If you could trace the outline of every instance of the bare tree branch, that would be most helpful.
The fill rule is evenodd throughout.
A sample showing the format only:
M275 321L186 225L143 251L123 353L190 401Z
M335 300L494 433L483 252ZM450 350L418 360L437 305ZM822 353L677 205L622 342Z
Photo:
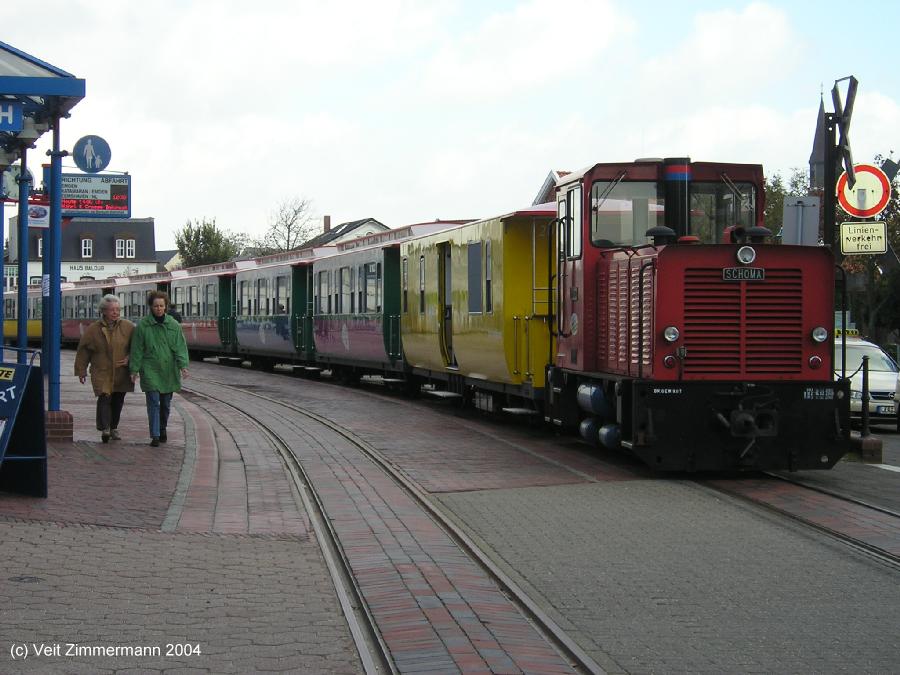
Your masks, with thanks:
M258 243L262 253L273 253L287 251L295 249L317 234L318 222L312 219L312 201L301 197L292 197L281 201L269 216L269 229Z

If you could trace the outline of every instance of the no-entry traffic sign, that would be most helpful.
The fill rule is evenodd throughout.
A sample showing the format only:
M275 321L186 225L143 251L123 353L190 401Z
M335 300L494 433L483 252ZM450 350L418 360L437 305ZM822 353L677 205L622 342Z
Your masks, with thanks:
M890 199L891 191L891 185L885 173L879 168L873 165L865 164L856 164L854 168L856 181L852 189L848 188L848 179L846 171L842 174L837 184L837 195L838 201L843 210L851 215L862 218L874 217L883 211Z

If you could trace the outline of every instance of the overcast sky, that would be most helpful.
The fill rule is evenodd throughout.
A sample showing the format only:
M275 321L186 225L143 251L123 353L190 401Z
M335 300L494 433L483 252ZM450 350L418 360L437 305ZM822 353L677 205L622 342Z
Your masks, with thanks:
M47 0L41 3L4 3L0 40L86 80L87 96L63 123L63 145L69 149L86 133L104 137L112 148L111 168L133 175L133 217L155 217L158 249L174 248L174 233L190 219L213 218L224 229L262 235L277 204L292 197L310 198L316 216L331 214L333 224L372 216L390 227L429 220L493 216L530 204L550 169L577 169L597 162L686 155L693 159L761 163L769 174L807 166L822 86L828 111L833 80L853 74L860 82L850 137L857 163L900 149L900 79L895 57L900 15L896 2L797 2L540 0L326 1ZM30 158L43 162L46 142Z

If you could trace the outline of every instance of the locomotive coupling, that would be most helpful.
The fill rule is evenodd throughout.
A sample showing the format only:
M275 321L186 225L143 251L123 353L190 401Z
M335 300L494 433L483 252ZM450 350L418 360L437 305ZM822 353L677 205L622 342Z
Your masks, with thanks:
M765 409L753 411L741 409L731 410L727 425L731 432L732 436L745 438L770 437L777 435L777 414L775 410ZM716 415L724 421L724 416L720 412Z

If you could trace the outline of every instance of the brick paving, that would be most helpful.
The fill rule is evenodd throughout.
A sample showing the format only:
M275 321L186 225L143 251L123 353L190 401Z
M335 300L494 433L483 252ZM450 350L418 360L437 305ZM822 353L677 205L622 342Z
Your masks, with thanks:
M814 531L735 498L706 491L689 481L653 476L630 462L545 436L455 415L451 410L352 389L285 377L280 380L244 371L239 376L243 387L258 387L333 420L367 440L404 473L434 493L435 498L547 612L608 672L781 672L785 673L858 672L884 673L896 671L896 626L900 620L898 571ZM896 490L898 475L869 467L874 482L862 490ZM833 474L850 493L863 485L852 472L842 471ZM531 460L547 456L544 472ZM210 376L225 381L221 369Z
M517 672L540 673L572 672L569 666L493 582L423 510L421 506L342 435L283 409L274 403L229 392L229 397L237 398L241 408L278 433L299 458L337 534L361 592L396 665L401 672ZM196 380L190 385L201 392L218 394L218 387Z
M231 431L177 394L168 430L169 442L157 448L150 447L142 393L128 394L120 428L123 440L102 444L94 425L94 399L89 386L70 376L74 352L62 351L62 406L74 415L74 442L48 445L49 496L44 501L0 492L0 672L83 673L126 672L299 672L358 673L362 668L315 538L310 535L308 519L272 449ZM165 655L168 643L189 645L193 653ZM28 648L29 658L12 661L12 646ZM87 655L65 656L71 643L87 651ZM51 654L37 656L33 650L43 644ZM120 653L107 656L103 650L119 648ZM143 647L151 653L128 656Z
M193 363L198 385L207 376L295 402L351 430L433 495L435 500L608 672L893 672L896 664L896 630L900 615L897 570L744 502L670 478L660 479L626 458L587 452L578 442L465 417L437 407L299 379ZM219 405L178 395L167 446L149 448L142 394L129 395L122 423L124 441L101 445L93 426L93 396L73 378L63 378L63 402L75 417L76 442L50 447L50 497L46 501L0 494L0 607L0 672L157 672L359 672L360 666L305 514L266 438ZM392 481L341 437L256 400L253 412L291 439L323 501L380 630L402 672L563 672L569 669L495 586ZM9 649L13 642L107 646L163 645L181 640L201 645L201 656L42 657L11 663ZM876 474L834 472L833 479L870 492L896 488L897 474L865 467ZM784 492L777 497L821 516L831 505ZM747 480L744 489L764 491Z

